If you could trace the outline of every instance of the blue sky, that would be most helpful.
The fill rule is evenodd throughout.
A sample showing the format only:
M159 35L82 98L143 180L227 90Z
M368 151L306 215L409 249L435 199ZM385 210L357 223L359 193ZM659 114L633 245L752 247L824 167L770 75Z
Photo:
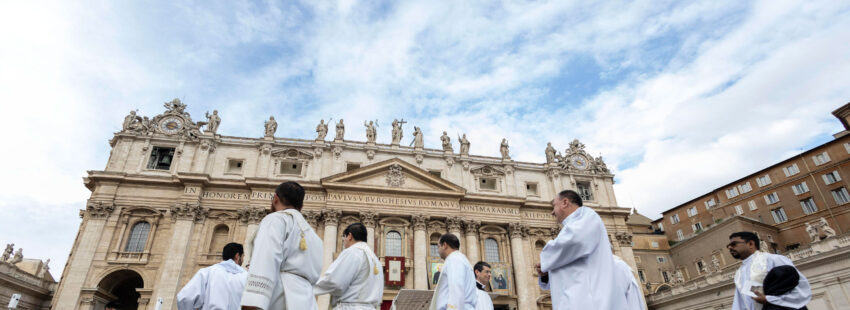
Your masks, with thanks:
M364 120L379 120L378 142L389 142L389 121L401 117L424 130L427 147L438 147L440 132L468 133L473 154L497 156L500 138L508 137L514 159L541 162L547 141L562 150L576 137L595 155L602 154L617 175L615 188L619 204L652 217L681 202L826 141L842 127L829 113L848 101L850 73L850 4L834 1L548 1L488 2L460 1L390 1L218 2L177 0L132 3L108 1L3 2L0 6L0 123L4 145L20 152L1 152L0 160L13 164L0 172L0 243L16 242L27 257L52 258L52 272L59 275L79 224L78 214L90 192L80 182L86 170L103 169L109 153L108 141L130 109L151 117L162 111L162 103L178 96L189 105L188 111L198 119L207 111L217 109L223 120L219 133L235 136L261 136L263 121L273 114L280 124L277 136L311 138L318 119L346 119L348 137L365 140Z

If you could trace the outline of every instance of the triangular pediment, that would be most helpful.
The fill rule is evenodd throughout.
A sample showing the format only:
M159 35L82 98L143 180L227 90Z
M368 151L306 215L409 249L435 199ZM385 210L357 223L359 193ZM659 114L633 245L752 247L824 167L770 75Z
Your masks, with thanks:
M366 191L380 191L403 192L418 194L437 194L455 196L462 196L466 193L464 188L442 178L436 176L412 164L397 158L394 158L324 178L321 182L323 187L330 189L336 189Z

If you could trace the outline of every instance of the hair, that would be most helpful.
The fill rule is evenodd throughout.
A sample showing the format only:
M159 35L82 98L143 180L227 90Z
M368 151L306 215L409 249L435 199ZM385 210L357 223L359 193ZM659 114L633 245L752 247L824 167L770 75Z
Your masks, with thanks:
M229 260L234 258L236 254L243 255L244 255L244 252L243 245L238 243L229 243L223 248L222 253L222 259L225 260Z
M442 244L446 244L450 247L455 250L459 249L460 243L458 237L453 234L449 233L446 233L441 236L439 240L439 244L442 245Z
M119 302L117 301L112 301L108 303L107 303L105 307L107 309L113 308L114 309L119 309L121 306Z
M572 190L564 190L558 193L558 197L562 199L564 198L568 199L571 203L575 204L580 207L584 205L580 196L577 192L576 192Z
M305 192L304 188L296 182L290 181L281 184L275 189L275 193L283 204L294 208L299 211L302 209Z
M351 234L354 240L359 241L366 242L368 234L365 226L361 223L354 223L349 225L345 228L343 232L343 236Z
M760 250L760 242L759 238L755 233L746 231L741 231L743 232L737 232L733 233L729 236L729 240L735 237L738 237L742 239L746 242L753 241L757 250Z
M491 265L483 261L480 261L476 263L473 268L475 271L482 272L484 267L492 268Z

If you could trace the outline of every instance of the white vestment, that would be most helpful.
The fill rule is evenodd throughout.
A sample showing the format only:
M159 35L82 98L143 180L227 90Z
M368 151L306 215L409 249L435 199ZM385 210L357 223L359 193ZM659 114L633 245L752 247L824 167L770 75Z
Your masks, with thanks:
M478 310L493 310L494 308L491 298L487 292L483 290L477 289L477 304L475 309Z
M314 288L314 295L331 294L331 304L336 310L351 309L366 309L373 310L380 306L382 301L384 284L383 270L379 260L366 242L357 242L341 252L338 257L328 268Z
M442 310L475 310L478 299L476 281L473 271L473 269L465 255L458 251L454 251L446 258L435 292L435 297L432 302L431 309Z
M646 308L645 304L642 298L642 292L631 268L627 263L617 256L614 256L615 265L621 273L622 278L620 283L625 287L626 292L625 296L628 310L645 310Z
M763 281L767 274L772 268L785 265L794 266L790 259L784 256L757 251L745 259L735 274L735 282L736 288L732 308L734 310L757 310L763 307L751 298L756 296L750 289L755 286L759 291L764 292L761 288ZM771 304L796 309L801 308L810 302L812 296L810 284L805 276L798 271L800 278L797 287L785 294L780 296L766 296L767 301Z
M251 242L252 253L247 280L241 302L242 306L253 306L264 310L295 309L318 309L313 292L313 286L317 281L321 272L322 256L322 242L300 213L292 208L272 213L264 217L259 226L255 237Z
M243 268L235 263L231 260L227 260L211 266L200 269L185 286L181 289L177 295L177 305L179 310L191 310L195 309L210 310L225 310L238 309L242 292L244 288L247 274Z
M542 289L551 289L551 297L553 308L558 310L569 309L588 310L586 309L615 310L627 309L624 297L626 293L623 285L615 285L619 277L615 267L609 239L602 220L595 211L588 207L580 207L562 222L563 227L557 237L546 244L540 255L541 271L548 272L548 283L539 282Z

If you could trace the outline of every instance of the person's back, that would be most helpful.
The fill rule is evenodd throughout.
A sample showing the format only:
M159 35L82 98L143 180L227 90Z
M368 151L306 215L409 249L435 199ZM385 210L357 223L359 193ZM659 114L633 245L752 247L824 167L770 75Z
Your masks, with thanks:
M465 255L458 251L459 245L459 240L455 235L448 233L441 236L438 244L440 256L445 260L441 277L438 281L437 287L435 291L431 309L442 310L475 310L478 302L478 297L475 277L473 273L473 269Z
M229 243L223 250L222 256L225 260L220 263L200 269L186 285L180 291L177 296L177 305L179 310L190 309L238 309L247 276L245 271L240 265L244 253L242 246L237 243Z
M625 299L629 310L642 310L646 308L642 298L642 292L634 276L633 271L628 264L617 256L613 256L615 265L619 271L621 279L619 283L625 288Z

